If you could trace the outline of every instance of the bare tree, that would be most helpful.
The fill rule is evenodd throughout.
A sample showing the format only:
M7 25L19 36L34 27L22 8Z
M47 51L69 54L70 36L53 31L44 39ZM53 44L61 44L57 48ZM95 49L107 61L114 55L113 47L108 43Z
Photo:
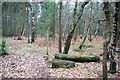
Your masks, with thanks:
M83 13L83 12L85 5L87 5L88 4L90 0L86 1L88 2L83 2L83 4L82 4L79 12L80 12L77 19L75 20L76 11L77 5L77 1L74 9L74 12L71 26L70 28L71 28L69 33L67 37L64 49L63 54L67 54L69 50L71 42L71 40L73 36L75 28L77 24Z

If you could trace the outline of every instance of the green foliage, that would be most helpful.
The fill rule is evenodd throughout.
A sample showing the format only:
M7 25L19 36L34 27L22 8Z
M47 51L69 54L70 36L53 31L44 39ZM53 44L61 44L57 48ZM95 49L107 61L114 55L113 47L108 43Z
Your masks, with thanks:
M57 48L59 49L59 45Z
M49 57L47 57L46 56L45 61L49 60Z
M73 67L74 70L77 70L75 69L77 68Z
M10 65L14 65L16 64L12 62L11 64L10 62Z
M46 63L51 63L53 61L46 61Z
M90 66L86 66L87 70Z
M2 38L2 44L0 44L1 46L0 52L2 55L7 54L6 41L6 39L4 38Z

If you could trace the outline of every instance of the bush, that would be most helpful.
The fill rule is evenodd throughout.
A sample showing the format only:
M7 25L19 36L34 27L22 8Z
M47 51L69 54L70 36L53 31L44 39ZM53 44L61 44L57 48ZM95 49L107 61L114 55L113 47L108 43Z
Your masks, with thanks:
M2 43L0 44L1 48L0 50L0 54L3 54L1 55L7 54L6 41L6 39L4 38L2 38Z

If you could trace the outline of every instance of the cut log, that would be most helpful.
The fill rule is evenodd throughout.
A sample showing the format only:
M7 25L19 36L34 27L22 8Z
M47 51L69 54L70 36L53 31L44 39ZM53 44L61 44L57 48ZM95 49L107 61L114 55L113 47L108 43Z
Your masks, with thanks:
M55 59L70 60L70 61L81 62L96 62L100 60L100 57L99 56L89 55L76 55L62 54L56 54L55 57Z
M75 67L75 63L73 61L61 60L57 59L53 59L52 64L52 68L66 68Z

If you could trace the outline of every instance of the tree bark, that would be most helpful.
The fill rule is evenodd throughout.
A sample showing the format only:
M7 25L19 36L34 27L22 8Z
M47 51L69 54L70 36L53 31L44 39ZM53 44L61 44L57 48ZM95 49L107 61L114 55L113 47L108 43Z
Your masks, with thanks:
M96 62L100 60L99 56L94 56L80 55L76 55L62 54L57 54L55 55L55 59L57 59L68 60L78 62Z
M67 37L64 49L63 54L67 54L69 50L71 42L71 40L73 36L75 28L77 24L83 13L83 12L85 5L89 3L87 0L87 2L83 2L83 4L81 6L79 15L77 19L78 20L75 20L76 10L77 6L77 2L76 0L74 11L72 22L72 24L70 28L71 28L69 33Z
M105 41L103 44L103 61L102 65L103 69L103 79L106 80L107 80L108 76L107 78L107 46L108 42Z
M88 25L87 30L85 34L84 38L79 47L79 49L82 49L84 43L85 43L89 30L90 27L91 17ZM86 26L86 25L85 24L85 26Z
M59 13L59 53L61 53L62 52L61 47L61 12L62 6L62 2L60 0L60 4Z
M52 64L52 68L66 68L75 67L75 63L73 61L61 60L57 59L53 59Z
M55 33L54 29L55 25L55 0L54 1L54 5L53 16L53 39L55 37Z
M115 2L114 10L113 23L113 31L112 40L111 44L109 48L110 48L110 56L111 54L110 59L110 64L109 73L114 74L112 73L116 73L116 66L115 53L116 46L117 38L117 27L118 13L118 5L119 7L118 2Z
M27 22L28 34L28 43L30 43L29 34L29 14L28 5L29 3L28 2L26 3L27 7Z
M111 38L111 34L109 33L111 33L110 28L110 22L109 9L109 2L104 2L104 11L106 19L106 29L104 33L105 33L106 37L105 38L107 41L107 45L106 45L108 48L108 44L110 43ZM109 60L109 52L107 52L107 57Z
M34 14L34 10L33 12L34 8L34 1L32 4L32 12L31 10L32 14L32 33L31 42L32 44L35 40L35 22L34 17L35 19Z

